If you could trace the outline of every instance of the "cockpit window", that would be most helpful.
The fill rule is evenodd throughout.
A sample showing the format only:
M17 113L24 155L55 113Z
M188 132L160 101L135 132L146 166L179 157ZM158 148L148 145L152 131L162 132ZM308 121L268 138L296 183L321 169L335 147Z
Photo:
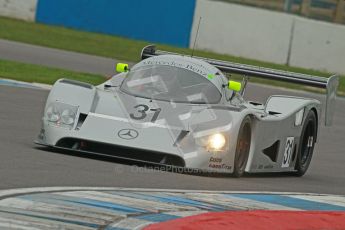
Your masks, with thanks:
M185 103L212 104L220 102L221 94L214 84L203 76L190 70L171 66L161 65L152 65L138 68L129 72L125 80L120 87L122 91L128 94L140 97L166 101Z

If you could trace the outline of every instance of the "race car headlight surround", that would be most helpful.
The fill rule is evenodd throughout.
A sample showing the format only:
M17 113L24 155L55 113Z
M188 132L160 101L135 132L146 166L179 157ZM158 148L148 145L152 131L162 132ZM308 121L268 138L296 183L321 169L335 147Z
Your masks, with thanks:
M55 125L65 127L72 128L74 125L78 109L78 107L76 106L71 105L59 102L56 102L52 103L48 106L45 114L47 121Z
M226 149L227 140L225 136L221 133L217 133L211 135L200 137L196 139L196 143L200 146L205 148L208 151L213 151L211 152L218 151L225 151Z

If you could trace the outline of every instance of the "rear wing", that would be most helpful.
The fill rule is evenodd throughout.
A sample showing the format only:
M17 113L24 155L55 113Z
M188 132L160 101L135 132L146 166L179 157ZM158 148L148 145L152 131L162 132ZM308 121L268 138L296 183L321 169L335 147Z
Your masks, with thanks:
M249 76L292 83L300 84L313 87L326 89L326 97L325 120L325 125L328 126L332 125L337 90L339 83L339 76L334 75L329 78L315 76L291 72L283 71L272 69L255 66L247 65L242 64L211 59L200 57L192 57L194 58L202 60L214 66L220 70L225 73L229 73L240 74L245 76ZM174 53L158 50L157 51L154 45L150 45L145 47L142 51L141 56L142 60L154 56L171 54L174 55L181 55Z

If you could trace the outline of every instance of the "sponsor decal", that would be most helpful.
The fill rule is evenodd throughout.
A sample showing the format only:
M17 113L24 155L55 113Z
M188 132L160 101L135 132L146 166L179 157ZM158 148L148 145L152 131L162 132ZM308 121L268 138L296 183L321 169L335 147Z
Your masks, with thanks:
M221 158L217 158L211 157L209 161L212 162L217 163L221 163L222 161L222 159Z
M140 66L153 65L163 65L181 68L186 69L199 74L206 77L209 75L209 71L203 66L198 65L187 62L182 63L173 61L159 60L147 60L140 63ZM134 70L136 69L131 69Z
M209 168L218 169L222 169L231 170L232 166L231 166L224 164L218 164L210 163L209 166Z
M131 140L137 138L139 134L136 130L130 129L123 129L119 131L118 134L119 137L126 140Z
M185 68L201 75L206 76L209 74L204 70L200 69L199 66L195 66L195 65L188 64Z
M218 169L222 169L231 170L232 166L227 165L223 163L222 165L222 159L220 158L211 157L209 161L210 162L209 164L209 168Z
M281 167L284 168L286 168L290 166L290 164L293 152L294 144L294 137L288 137L286 141L286 144L284 153Z

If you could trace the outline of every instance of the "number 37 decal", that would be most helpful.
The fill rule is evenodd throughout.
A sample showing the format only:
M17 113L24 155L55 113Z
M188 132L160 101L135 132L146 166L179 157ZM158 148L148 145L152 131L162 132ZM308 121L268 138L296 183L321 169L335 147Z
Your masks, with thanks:
M133 108L137 109L136 114L132 113L130 114L130 118L131 118L135 120L141 120L145 119L150 111L154 112L153 116L152 117L151 122L153 122L154 123L157 119L161 111L161 109L160 108L154 109L150 109L149 106L141 104L139 105L137 105Z

